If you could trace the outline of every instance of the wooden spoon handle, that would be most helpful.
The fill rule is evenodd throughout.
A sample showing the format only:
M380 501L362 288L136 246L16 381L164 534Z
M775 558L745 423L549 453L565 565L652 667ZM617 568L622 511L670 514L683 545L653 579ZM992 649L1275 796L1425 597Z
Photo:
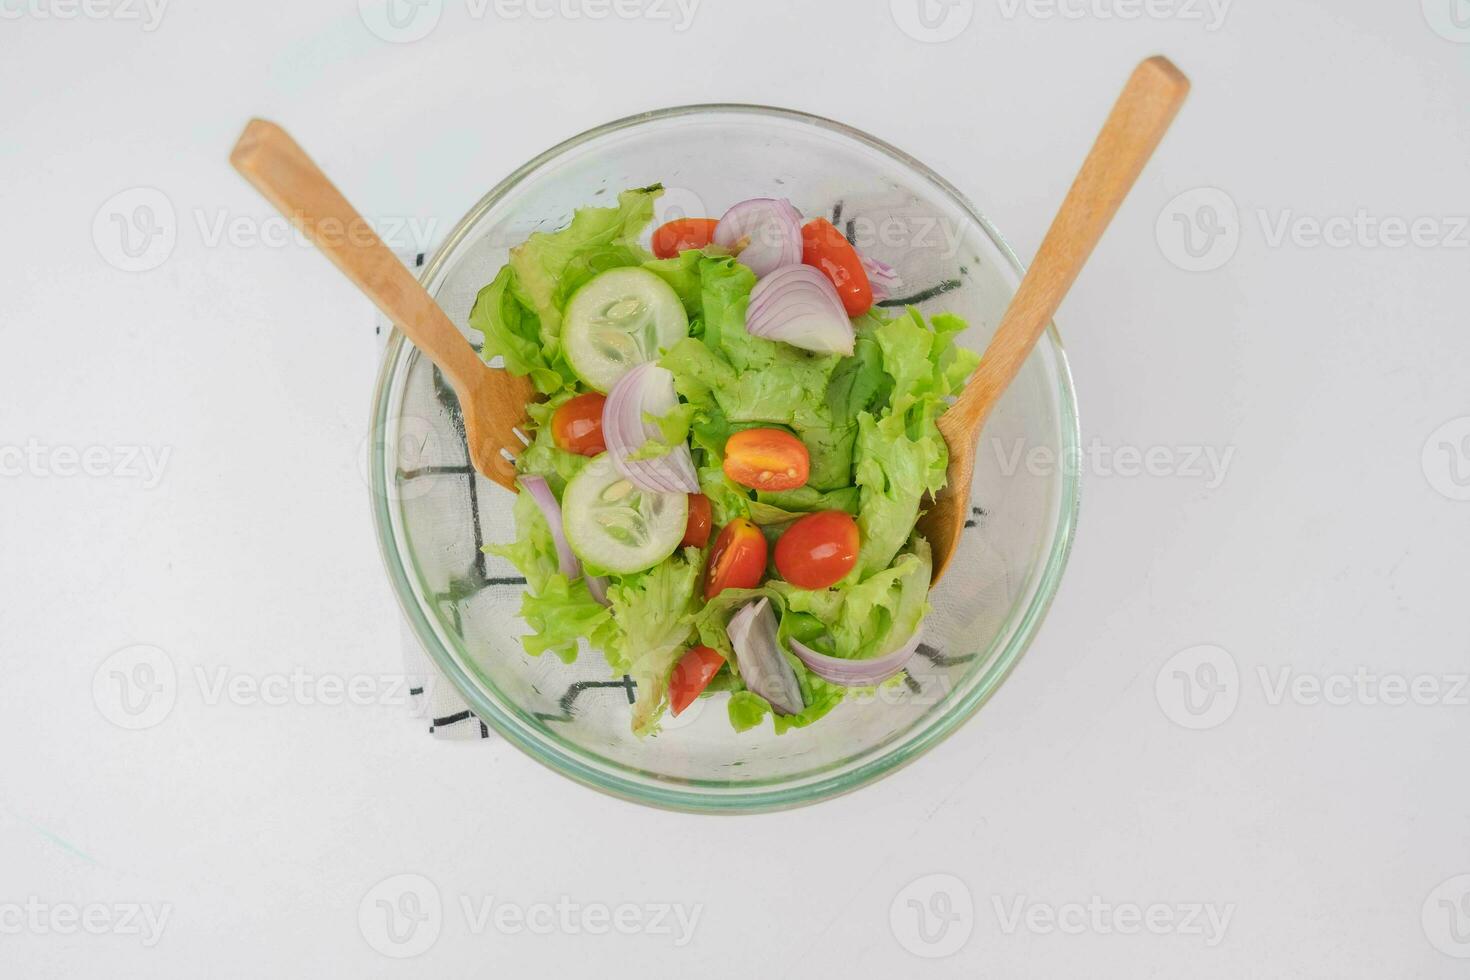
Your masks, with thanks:
M1114 107L968 385L945 416L950 431L967 430L978 436L977 427L1015 376L1053 318L1061 302L1182 105L1191 83L1168 59L1158 55L1139 64Z
M248 124L231 154L231 164L353 281L397 327L441 369L463 401L472 387L478 372L488 370L473 348L415 277L294 140L277 124L257 118Z

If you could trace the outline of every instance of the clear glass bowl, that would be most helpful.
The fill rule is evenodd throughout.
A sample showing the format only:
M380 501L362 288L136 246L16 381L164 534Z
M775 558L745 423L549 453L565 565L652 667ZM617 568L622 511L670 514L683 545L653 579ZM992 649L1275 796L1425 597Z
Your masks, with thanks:
M933 592L934 611L905 683L849 700L816 725L777 736L769 724L739 735L727 724L724 694L702 699L654 737L640 740L629 732L630 683L610 675L601 655L586 649L575 664L527 656L516 638L525 630L517 614L522 586L512 565L479 552L481 542L510 541L514 535L507 492L475 474L467 464L454 396L429 362L396 331L389 342L375 397L370 468L376 526L388 573L411 626L427 652L485 723L540 762L587 785L641 803L683 810L741 812L792 807L852 790L915 758L965 721L1003 681L1035 635L1058 585L1071 543L1077 504L1078 434L1074 394L1060 340L1053 329L1043 339L988 422L977 459L972 522L949 573ZM713 105L665 109L606 124L546 152L500 183L461 221L422 272L426 287L465 331L472 300L529 232L563 226L577 207L611 202L621 189L664 183L659 220L684 215L719 215L732 203L755 196L787 196L806 216L834 216L866 253L896 266L906 285L899 292L927 314L951 311L970 321L961 342L979 351L987 342L1020 280L1021 264L1000 237L951 185L904 153L866 134L822 118L763 106Z

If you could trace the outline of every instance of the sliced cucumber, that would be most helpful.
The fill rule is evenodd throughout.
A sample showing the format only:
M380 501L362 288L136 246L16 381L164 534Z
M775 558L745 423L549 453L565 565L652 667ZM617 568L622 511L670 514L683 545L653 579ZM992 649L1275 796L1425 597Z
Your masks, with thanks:
M688 514L688 495L681 493L669 494L641 491L619 473L606 453L590 461L567 485L561 502L564 532L570 546L580 559L599 569L620 574L639 572L656 564L674 552L685 534Z
M651 360L688 334L689 324L684 306L671 286L655 274L634 266L606 270L577 290L567 305L561 331L561 340L567 361L581 380L605 394L629 369Z

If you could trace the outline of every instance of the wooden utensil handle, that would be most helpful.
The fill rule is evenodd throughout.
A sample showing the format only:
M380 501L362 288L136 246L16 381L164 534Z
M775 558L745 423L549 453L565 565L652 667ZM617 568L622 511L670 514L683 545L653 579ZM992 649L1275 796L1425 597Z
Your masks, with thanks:
M1035 344L1051 322L1061 302L1182 105L1191 83L1168 59L1158 55L1139 64L1116 103L971 380L951 410L959 416L955 422L982 419L1020 369Z
M231 154L231 164L345 273L408 338L437 364L463 399L478 371L488 370L469 343L404 264L389 248L296 142L278 124L256 118L248 124Z

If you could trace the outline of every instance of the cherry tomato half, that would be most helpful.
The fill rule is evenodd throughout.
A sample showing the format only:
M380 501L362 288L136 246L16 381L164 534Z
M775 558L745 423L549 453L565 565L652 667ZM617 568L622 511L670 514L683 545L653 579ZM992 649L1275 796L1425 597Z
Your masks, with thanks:
M809 453L803 443L792 434L783 430L761 428L743 430L732 435L726 442L723 470L729 478L740 485L759 490L790 490L806 484L810 469Z
M670 709L673 715L677 716L690 705L707 686L725 663L724 657L709 646L695 646L688 650L677 663L671 676L669 690Z
M707 567L704 594L707 600L713 598L726 588L753 588L759 585L765 572L768 550L766 539L757 526L748 520L737 518L725 526L718 536Z
M710 499L705 494L688 494L688 516L685 534L679 547L704 547L709 538L712 521L712 511Z
M553 436L557 446L569 452L590 457L598 455L606 451L602 428L603 408L606 400L604 395L593 392L574 397L557 408L552 419Z
M671 258L686 250L703 248L711 242L718 220L709 218L684 218L671 221L659 227L654 233L652 240L652 250L657 258Z
M806 515L792 523L777 541L775 548L775 567L783 579L803 589L825 589L843 579L855 565L858 555L860 540L859 530L852 516L843 511L825 511Z
M849 317L861 316L872 307L874 300L871 284L857 252L837 228L825 219L814 219L802 228L803 250L802 262L823 272L833 282Z

